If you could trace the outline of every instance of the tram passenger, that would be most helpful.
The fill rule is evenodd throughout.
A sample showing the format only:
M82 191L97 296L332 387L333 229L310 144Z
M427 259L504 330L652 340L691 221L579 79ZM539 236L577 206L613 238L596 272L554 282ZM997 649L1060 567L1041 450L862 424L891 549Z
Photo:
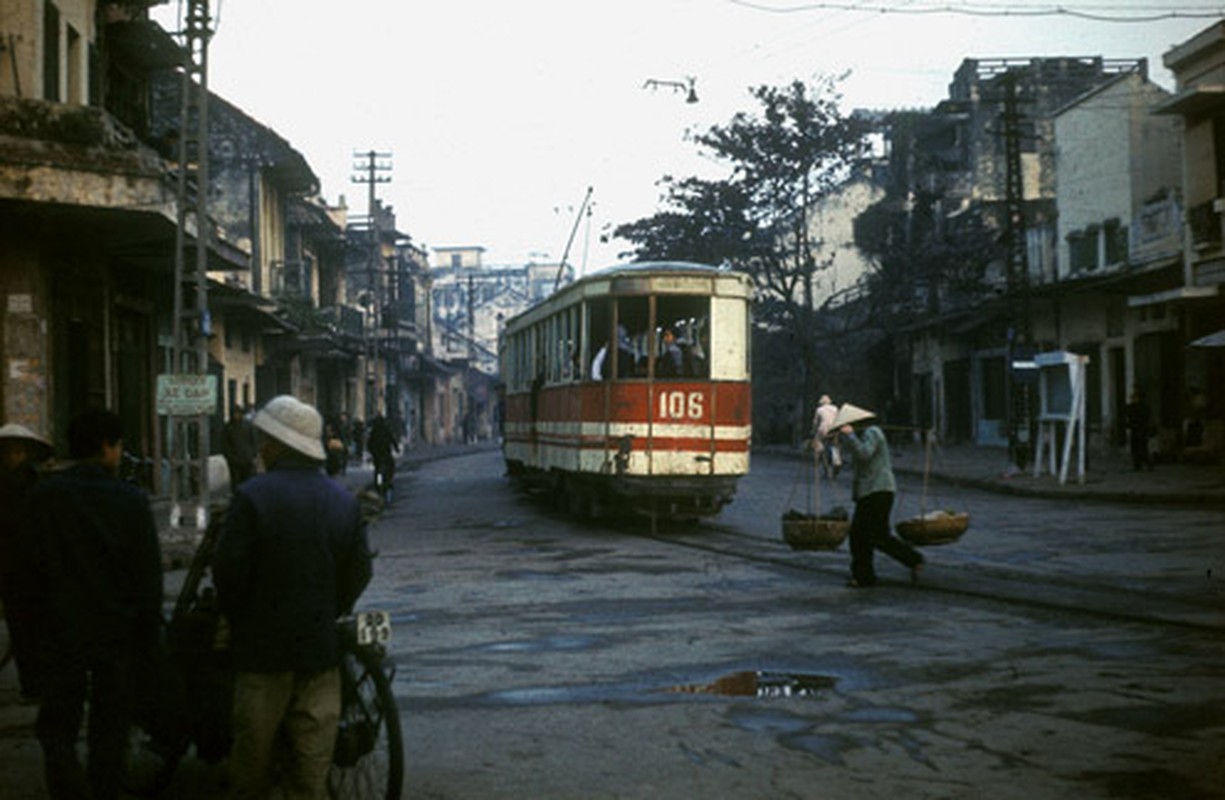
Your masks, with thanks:
M656 360L656 378L674 378L683 376L684 353L677 342L675 332L669 327L664 329L662 334L659 353Z
M592 362L591 369L591 379L597 381L604 380L605 374L605 363L608 353L608 346L605 342L598 350Z
M634 377L637 362L637 353L624 325L617 324L617 378Z

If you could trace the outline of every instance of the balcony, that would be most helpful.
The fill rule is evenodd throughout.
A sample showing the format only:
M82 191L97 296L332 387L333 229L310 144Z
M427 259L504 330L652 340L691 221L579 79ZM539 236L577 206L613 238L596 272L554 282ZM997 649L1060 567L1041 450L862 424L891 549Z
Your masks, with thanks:
M1222 224L1220 212L1216 210L1216 200L1190 207L1188 218L1193 247L1197 250L1219 249L1222 243Z

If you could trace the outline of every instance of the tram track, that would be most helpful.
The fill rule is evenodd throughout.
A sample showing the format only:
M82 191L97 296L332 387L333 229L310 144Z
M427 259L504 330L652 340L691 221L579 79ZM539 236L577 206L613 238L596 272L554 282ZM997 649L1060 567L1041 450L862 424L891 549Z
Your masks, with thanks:
M914 591L933 592L1111 621L1219 632L1225 631L1225 617L1218 606L1166 593L1087 581L1043 573L1025 572L1009 565L978 560L970 567L966 562L941 568L936 575L929 569L917 585L884 582L881 588L903 588ZM845 550L839 551L844 559L836 566L815 563L800 553L779 550L782 545L769 538L744 532L726 524L706 522L701 533L630 531L634 536L673 546L810 573L832 576L840 583L845 579L847 568ZM740 546L731 545L727 540L739 542ZM762 551L766 547L778 552Z

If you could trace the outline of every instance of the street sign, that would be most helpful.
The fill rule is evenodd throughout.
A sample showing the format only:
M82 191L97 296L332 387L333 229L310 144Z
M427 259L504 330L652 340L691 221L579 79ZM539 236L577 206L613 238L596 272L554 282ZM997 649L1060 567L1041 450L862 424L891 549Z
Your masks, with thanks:
M156 410L159 415L174 416L191 416L214 413L217 405L217 383L215 375L176 374L163 374L157 376Z

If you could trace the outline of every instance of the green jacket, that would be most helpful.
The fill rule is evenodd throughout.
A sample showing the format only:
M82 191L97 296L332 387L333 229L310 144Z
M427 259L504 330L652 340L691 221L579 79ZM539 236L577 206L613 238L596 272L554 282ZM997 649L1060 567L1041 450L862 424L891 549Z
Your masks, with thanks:
M887 441L882 430L873 424L860 433L843 434L840 441L845 450L850 453L854 461L853 498L857 500L874 493L883 492L895 492L896 488Z

